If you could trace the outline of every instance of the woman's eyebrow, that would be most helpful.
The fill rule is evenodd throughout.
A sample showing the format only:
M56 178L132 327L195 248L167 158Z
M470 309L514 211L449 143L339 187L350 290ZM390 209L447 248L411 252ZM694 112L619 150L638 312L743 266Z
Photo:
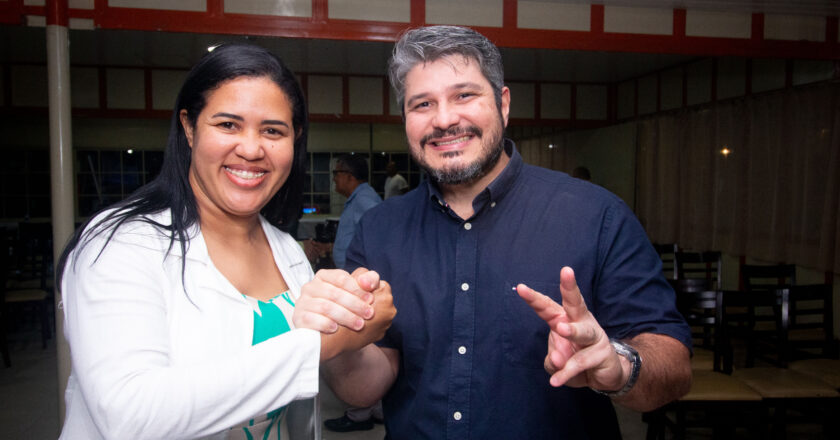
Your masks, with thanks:
M288 127L290 126L287 122L280 120L264 120L263 119L262 124L273 125L282 125Z
M222 112L218 112L220 113L217 113L212 116L213 118L218 117L225 117L241 121L244 121L244 118L238 115Z

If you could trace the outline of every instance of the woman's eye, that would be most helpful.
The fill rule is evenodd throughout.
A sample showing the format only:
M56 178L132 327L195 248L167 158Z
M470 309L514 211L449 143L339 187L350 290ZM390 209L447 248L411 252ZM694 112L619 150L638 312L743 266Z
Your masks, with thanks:
M282 136L284 133L280 130L276 128L271 127L267 127L269 128L264 129L264 133L271 136Z
M218 124L219 127L226 129L231 129L235 128L235 124L234 123L229 121L225 121Z

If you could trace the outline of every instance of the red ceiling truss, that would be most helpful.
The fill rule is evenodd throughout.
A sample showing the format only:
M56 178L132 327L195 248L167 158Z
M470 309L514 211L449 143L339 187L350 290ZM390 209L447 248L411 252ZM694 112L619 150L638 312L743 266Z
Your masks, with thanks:
M826 17L826 34L823 42L769 40L764 38L764 14L756 13L752 16L751 38L722 38L686 36L686 10L673 9L673 31L671 35L647 35L604 32L604 5L591 5L590 31L579 31L524 29L517 27L518 0L503 0L503 22L501 27L474 27L502 47L679 54L705 56L739 56L789 58L840 59L840 44L838 40L838 17ZM207 11L171 11L116 7L110 7L107 0L95 0L93 9L69 9L69 18L91 19L95 28L178 32L273 36L283 37L375 41L393 41L404 29L426 24L426 0L410 0L410 23L329 19L327 0L312 0L311 17L287 17L224 13L224 0L207 0ZM45 6L25 6L22 0L0 1L0 24L24 24L27 16L46 16Z

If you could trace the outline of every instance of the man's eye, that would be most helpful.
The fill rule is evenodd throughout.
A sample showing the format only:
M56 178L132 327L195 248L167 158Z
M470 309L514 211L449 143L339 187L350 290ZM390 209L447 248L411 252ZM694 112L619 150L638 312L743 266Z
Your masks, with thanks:
M472 93L461 93L460 95L459 93L459 98L464 99L474 96L474 94Z
M415 109L426 108L430 106L430 103L426 101L427 102L421 102L415 105L414 107Z

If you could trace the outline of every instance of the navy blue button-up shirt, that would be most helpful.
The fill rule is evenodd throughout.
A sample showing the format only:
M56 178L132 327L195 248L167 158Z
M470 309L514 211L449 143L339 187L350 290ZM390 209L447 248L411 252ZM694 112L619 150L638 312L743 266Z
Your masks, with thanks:
M561 267L571 266L587 305L609 336L623 338L646 332L670 335L690 346L690 331L674 305L674 293L661 275L661 262L634 215L622 201L604 189L565 174L524 164L509 140L505 151L512 158L504 170L473 202L474 216L464 221L448 207L434 184L424 184L402 197L387 200L364 215L347 255L348 271L360 266L375 270L392 285L397 316L380 345L400 350L401 357L397 381L383 400L389 439L505 439L616 438L620 436L612 402L586 388L551 387L543 367L549 328L512 289L522 282L560 302L559 277Z

